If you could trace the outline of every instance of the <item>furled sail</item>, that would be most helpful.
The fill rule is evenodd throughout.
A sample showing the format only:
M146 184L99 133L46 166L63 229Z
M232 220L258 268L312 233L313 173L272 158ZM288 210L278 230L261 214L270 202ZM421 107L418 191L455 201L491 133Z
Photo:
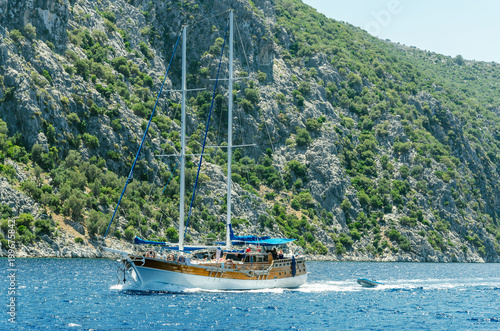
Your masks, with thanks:
M164 246L165 249L174 250L179 250L179 246L169 246L173 243L155 241L149 240L145 240L136 236L134 239L134 243L136 244L140 244L155 245ZM197 246L199 247L184 246L182 251L193 251L200 250L207 247L203 247Z

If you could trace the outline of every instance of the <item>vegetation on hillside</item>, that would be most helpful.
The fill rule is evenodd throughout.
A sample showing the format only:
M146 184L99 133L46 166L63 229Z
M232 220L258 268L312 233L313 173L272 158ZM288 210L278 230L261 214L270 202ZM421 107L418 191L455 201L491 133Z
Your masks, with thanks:
M452 230L460 237L463 252L473 246L485 259L488 254L485 242L492 238L496 252L500 254L500 225L498 219L500 145L499 90L495 80L500 74L499 64L467 61L460 57L452 58L379 40L356 27L329 19L297 0L275 0L276 25L270 27L262 38L271 38L290 72L301 72L290 79L293 89L280 91L273 96L280 108L275 124L286 128L290 136L274 138L274 149L284 147L302 154L319 138L333 135L341 165L351 184L346 195L331 209L310 191L308 165L296 160L289 160L281 167L273 149L266 146L257 151L234 150L232 180L248 193L245 198L260 196L267 207L267 214L258 217L260 231L277 231L293 239L309 253L327 254L329 250L320 234L327 233L332 253L343 254L357 250L378 256L400 252L417 253L406 233L414 231L437 251L445 252L456 245L449 240ZM96 9L106 30L90 29L85 23L89 18L74 10L71 19L80 23L80 27L68 29L66 51L59 53L64 71L71 77L91 84L93 91L82 91L60 99L68 129L58 133L49 119L51 109L45 106L38 115L49 147L37 143L29 147L18 132L8 132L6 122L0 121L0 171L10 184L26 193L50 214L63 216L85 225L90 236L102 235L120 195L140 142L138 132L123 114L128 109L142 121L141 130L145 129L156 100L155 92L163 79L150 74L159 56L168 57L165 46L173 36L161 37L155 9L159 4L153 1L141 7L146 24L140 27L141 41L133 41L131 26L119 24L120 14L102 6ZM154 240L178 241L174 220L178 220L179 174L175 158L164 158L165 163L150 165L141 157L120 209L111 233L117 238L131 240L135 235ZM177 154L180 148L179 136L180 104L173 96L159 109L149 133L146 154ZM239 71L241 78L234 87L237 112L262 122L265 116L259 107L265 88L269 83L267 74L256 69L250 73ZM223 239L225 228L220 216L225 214L226 202L221 196L212 198L218 207L218 214L212 213L197 196L190 226L202 235L199 240ZM191 53L188 81L190 85L207 82L224 41L218 37L209 48ZM51 219L35 220L23 214L17 216L19 240L26 244L45 236L57 235L57 224ZM338 116L338 121L323 115L305 119L302 127L289 128L290 119L315 102L312 91L321 87L325 90L326 100ZM225 136L227 111L223 88L216 91L213 122L208 137L210 144L217 145ZM30 75L31 85L40 99L52 101L53 72L48 68ZM189 96L190 117L204 123L211 100L211 92L203 91ZM31 25L9 31L10 41L21 47L34 47L38 31ZM92 123L109 126L119 141L128 141L128 146L115 144L103 152L101 140L90 130ZM202 0L168 4L171 13L178 11L192 20L208 9ZM188 153L200 153L205 128L200 125L194 127L187 140ZM325 80L312 59L322 53L341 80ZM224 148L208 148L205 161L225 168L227 156ZM194 157L187 162L187 202L191 197L197 164ZM0 74L4 105L14 102L15 86L5 86ZM0 206L1 227L6 233L7 219L14 216L8 206ZM10 159L30 173L32 179L20 180ZM118 55L110 40L123 42L127 55ZM234 227L245 227L249 221L235 216ZM248 10L258 17L265 14L253 5ZM261 125L257 130L263 138L269 134ZM342 212L340 221L334 219L335 209ZM83 146L88 152L88 158L79 152ZM101 97L98 102L92 95L95 90ZM214 34L224 27L212 27ZM347 229L337 227L343 220ZM356 245L365 238L369 244ZM292 107L282 107L292 99ZM210 180L205 174L200 181Z

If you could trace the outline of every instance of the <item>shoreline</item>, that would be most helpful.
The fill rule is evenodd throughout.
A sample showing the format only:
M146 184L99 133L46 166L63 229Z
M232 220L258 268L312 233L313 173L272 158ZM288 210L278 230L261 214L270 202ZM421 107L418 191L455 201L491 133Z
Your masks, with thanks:
M355 251L349 252L343 255L337 255L332 252L325 255L313 255L303 254L307 261L352 262L404 262L427 263L500 263L500 258L489 255L484 257L475 252L449 251L445 253L436 251L424 250L420 250L419 254L412 252L402 252L396 253L389 251L385 252L382 256L375 256L368 252ZM101 250L102 241L85 237L82 242L75 242L67 234L53 239L43 234L41 239L34 242L28 245L20 244L13 247L14 258L99 258L114 259L119 258L119 254ZM106 246L115 250L120 251L137 254L143 253L152 248L141 245L138 245L125 241L110 239L106 239ZM2 247L0 251L0 257L7 257L10 255L9 250Z
M447 264L447 263L488 264L500 263L500 261L470 260L468 261L441 261L425 260L408 259L403 257L393 256L377 259L361 259L357 258L353 259L348 257L343 258L339 258L320 256L312 256L304 255L307 262L343 262L350 263L354 262L377 263L431 263L435 264L438 263ZM116 260L119 256L118 254L107 252L102 252L93 256L65 256L49 255L15 256L16 259L69 259L99 259ZM2 251L0 255L0 259L9 259L6 252Z

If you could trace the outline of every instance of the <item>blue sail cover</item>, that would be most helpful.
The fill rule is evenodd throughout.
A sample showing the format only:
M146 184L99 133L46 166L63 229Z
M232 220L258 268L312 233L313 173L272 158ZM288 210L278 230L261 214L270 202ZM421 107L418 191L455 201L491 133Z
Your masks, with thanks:
M142 244L157 245L164 246L165 249L174 250L179 250L179 246L167 246L171 244L170 243L162 242L147 240L142 239L136 236L134 239L134 243L137 244ZM193 247L185 246L183 251L194 251L203 249L206 247Z
M169 245L165 242L162 242L147 240L142 239L136 236L134 239L134 243L137 244L144 244L157 245L166 246Z
M288 243L296 240L297 239L281 238L272 238L268 236L259 237L255 236L235 236L231 224L229 225L230 235L230 239L233 245L241 245L250 244L268 246L280 245Z

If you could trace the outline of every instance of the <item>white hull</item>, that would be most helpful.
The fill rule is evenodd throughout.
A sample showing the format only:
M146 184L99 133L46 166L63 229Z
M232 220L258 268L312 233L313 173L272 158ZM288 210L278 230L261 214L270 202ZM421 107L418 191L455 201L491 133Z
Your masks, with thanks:
M371 288L376 287L379 285L384 285L384 284L373 280L362 278L357 280L358 284L359 284L363 287L369 287Z
M258 289L281 288L295 288L304 284L307 280L307 274L299 275L295 277L290 277L278 279L244 280L223 278L211 276L211 277L188 274L137 266L133 266L136 276L136 281L145 288L150 289L160 289L166 285L172 285L190 288L198 288L210 290L249 290Z

